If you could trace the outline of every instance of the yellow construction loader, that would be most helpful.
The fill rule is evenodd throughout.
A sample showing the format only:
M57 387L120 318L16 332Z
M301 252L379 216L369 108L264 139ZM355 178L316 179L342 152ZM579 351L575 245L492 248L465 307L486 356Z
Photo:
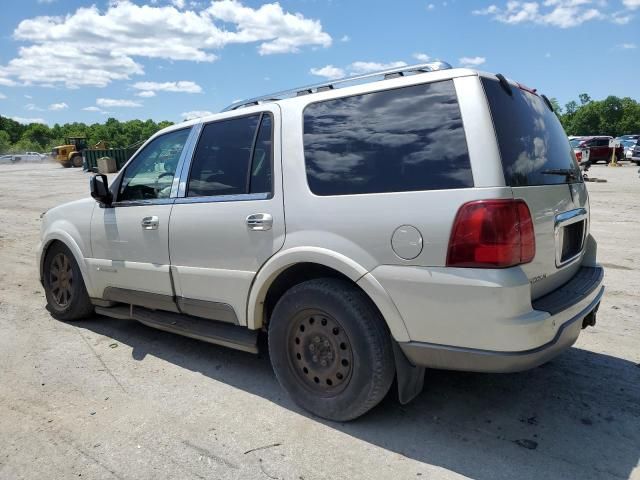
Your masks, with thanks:
M64 168L75 167L82 167L83 163L83 159L82 152L88 148L87 141L85 136L66 137L66 144L58 146L52 149L52 158L59 162ZM104 141L100 141L100 142L89 148L94 149L104 149L108 148Z

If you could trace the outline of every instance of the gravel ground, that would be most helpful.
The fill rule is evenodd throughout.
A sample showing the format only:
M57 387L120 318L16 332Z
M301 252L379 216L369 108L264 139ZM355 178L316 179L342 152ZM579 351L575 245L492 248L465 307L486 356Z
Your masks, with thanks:
M50 164L0 165L0 435L0 479L39 478L235 479L416 478L532 479L537 478L640 479L640 327L638 322L640 281L640 226L638 222L640 184L635 165L620 168L592 167L591 176L608 179L608 183L590 183L592 231L599 243L599 259L607 268L607 289L595 328L585 330L574 347L545 366L523 373L497 375L428 371L424 393L406 407L389 398L362 419L345 424L322 421L298 409L279 388L266 356L255 356L156 331L135 322L97 317L70 325L53 320L46 311L43 290L37 279L34 254L39 232L39 213L53 205L88 195L88 174Z

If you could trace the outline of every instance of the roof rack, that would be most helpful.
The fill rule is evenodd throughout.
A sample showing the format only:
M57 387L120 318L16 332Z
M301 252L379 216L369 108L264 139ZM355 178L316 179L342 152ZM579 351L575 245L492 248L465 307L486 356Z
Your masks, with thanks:
M439 61L434 62L403 66L365 74L357 75L292 89L282 91L262 96L236 102L223 109L222 112L231 111L245 107L252 106L298 96L306 95L334 89L338 85L349 83L355 84L372 82L382 79L396 78L410 74L416 74L451 69L451 65L445 62Z

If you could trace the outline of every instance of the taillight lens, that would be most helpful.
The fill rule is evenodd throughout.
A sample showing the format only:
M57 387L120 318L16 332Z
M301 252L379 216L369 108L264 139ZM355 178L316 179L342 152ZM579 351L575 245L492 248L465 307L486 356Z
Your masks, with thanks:
M582 152L580 151L576 152L575 153L576 159L579 161L583 160L582 159Z
M523 200L507 199L503 200L483 200L470 202L463 205L456 215L448 247L447 266L456 267L495 268L504 268L531 262L535 255L535 238L532 218L528 206Z

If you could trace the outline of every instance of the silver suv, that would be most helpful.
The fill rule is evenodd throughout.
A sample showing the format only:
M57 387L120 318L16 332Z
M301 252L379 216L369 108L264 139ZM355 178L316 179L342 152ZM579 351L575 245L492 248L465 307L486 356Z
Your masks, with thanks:
M411 66L275 94L234 104L222 113L163 129L146 142L109 185L103 175L91 179L91 196L50 210L43 216L39 266L50 312L59 320L78 320L94 314L137 320L151 327L254 353L261 333L267 336L270 358L278 380L297 404L321 417L342 421L357 418L381 401L397 377L399 400L407 403L422 390L425 368L509 373L538 366L573 345L582 327L593 325L603 290L603 270L596 262L596 242L590 234L588 194L565 133L545 96L504 77L437 63Z

